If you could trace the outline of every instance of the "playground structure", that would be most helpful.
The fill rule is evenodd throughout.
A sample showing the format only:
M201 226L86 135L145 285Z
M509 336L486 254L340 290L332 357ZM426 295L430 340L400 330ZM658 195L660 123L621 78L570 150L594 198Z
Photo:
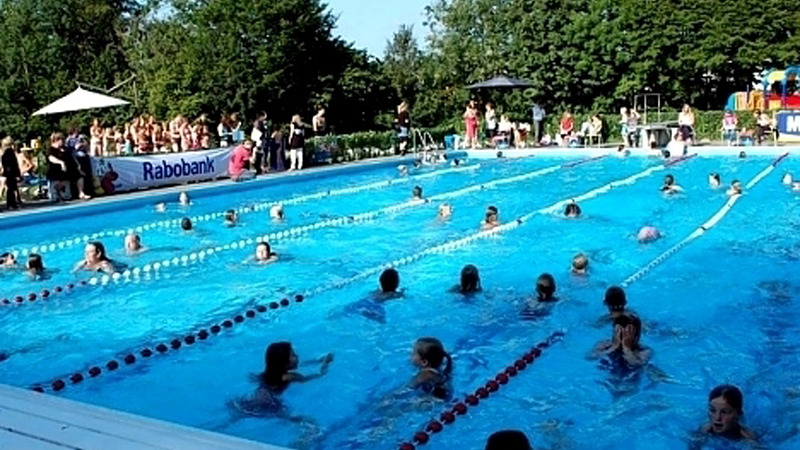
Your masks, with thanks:
M757 110L772 111L777 110L800 109L800 91L797 80L800 76L800 66L791 66L784 70L769 69L762 72L761 90L750 90L742 92L737 92L730 95L726 104L726 110L738 111L747 110L753 111Z

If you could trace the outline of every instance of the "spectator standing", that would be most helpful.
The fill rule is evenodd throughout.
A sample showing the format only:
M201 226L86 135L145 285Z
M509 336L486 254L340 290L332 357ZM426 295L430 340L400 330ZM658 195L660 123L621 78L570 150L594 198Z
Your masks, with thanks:
M241 127L242 124L239 118L238 113L233 113L230 117L229 125L231 129L232 139L232 144L241 144L244 140L244 133Z
M263 171L262 167L264 164L264 156L267 151L267 146L268 142L267 135L267 116L266 112L261 111L254 122L251 134L251 139L254 143L253 168L256 172L256 174L261 174Z
M301 116L296 114L292 117L292 121L290 125L290 133L289 137L290 151L290 171L297 170L301 170L303 167L303 155L305 144L305 129L306 125L302 122Z
M327 124L325 115L326 111L324 107L320 106L317 111L316 115L312 119L312 125L313 131L315 136L323 136L327 134Z
M69 186L68 168L65 160L64 137L61 133L54 133L50 139L50 147L47 159L48 164L47 173L47 179L49 183L49 192L51 201L57 201L66 200L65 195Z
M80 135L77 141L74 157L78 167L79 174L78 174L80 182L78 184L81 194L80 198L84 199L89 198L95 195L93 181L91 159L89 153L89 143L85 135Z
M233 143L233 133L230 124L230 117L228 114L224 114L221 119L217 127L217 133L220 139L220 147L230 147Z
M568 146L570 139L574 133L574 119L571 113L567 111L562 116L559 126L559 134L561 138L562 142L562 146Z
M104 156L103 148L104 130L101 123L99 119L95 118L90 129L91 140L90 143L90 151L91 155L97 157Z
M466 134L466 145L475 150L477 146L478 114L477 103L472 99L468 104L463 115L463 118L465 122Z
M693 138L694 130L695 118L693 112L691 108L688 104L684 104L682 110L679 115L678 119L679 129L683 141L688 143Z
M722 127L724 138L727 143L732 146L736 143L737 139L738 119L737 115L731 110L726 110L722 120Z
M22 178L21 172L14 147L14 140L10 137L5 137L0 144L0 157L3 175L5 178L6 187L7 209L12 210L20 209L21 199L18 186Z
M491 141L497 135L498 125L497 117L494 105L491 101L486 104L485 122L486 128L487 136Z
M534 133L535 145L537 145L541 142L543 125L546 115L546 110L537 103L534 103L532 110L532 116L534 127Z
M270 161L272 168L277 171L285 171L285 162L286 158L285 153L285 141L280 125L275 124L272 131L271 138L272 151L271 154L273 160Z

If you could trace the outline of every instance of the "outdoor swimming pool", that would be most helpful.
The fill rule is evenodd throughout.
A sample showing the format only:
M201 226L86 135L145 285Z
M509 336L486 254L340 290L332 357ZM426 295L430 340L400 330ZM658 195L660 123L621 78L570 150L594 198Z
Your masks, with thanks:
M536 157L526 159L471 161L457 171L442 167L420 171L426 177L344 193L341 189L399 178L394 166L375 167L358 173L279 184L253 184L249 191L194 194L193 204L184 210L172 201L166 213L155 213L152 203L2 231L0 249L43 250L45 266L56 269L49 280L31 283L21 273L2 273L0 344L8 359L0 363L0 383L29 388L36 386L55 395L282 446L292 446L308 434L299 424L276 418L233 418L227 401L251 394L256 387L250 376L263 370L264 348L273 341L291 340L301 360L335 353L329 373L316 381L292 385L282 396L292 414L312 418L319 426L308 448L341 449L397 448L452 405L441 402L382 402L417 373L408 360L413 341L422 336L437 336L454 356L453 384L456 400L484 385L557 329L566 333L531 365L439 433L430 433L429 449L481 448L491 432L511 427L526 431L535 448L687 448L691 433L705 422L709 389L724 382L739 385L745 396L745 422L769 448L787 449L800 447L800 386L798 281L800 195L779 183L784 171L800 174L800 162L792 155L743 195L713 229L680 249L627 287L628 303L647 324L642 342L655 350L652 363L668 375L668 381L653 382L646 375L622 383L585 356L598 340L610 338L610 326L597 327L605 289L628 278L706 222L726 204L725 190L708 188L707 174L719 171L725 186L736 178L746 184L776 159L766 157L695 157L666 167L661 160L641 158L583 160ZM112 258L129 265L130 272L116 280L96 279L83 287L69 269L82 256L84 236L100 233ZM341 313L346 306L371 295L383 265L396 263L405 297L385 304L385 323ZM554 274L560 299L550 314L532 322L519 316L541 272ZM267 209L243 210L239 227L226 228L214 213L319 193L325 194L286 206L286 221L272 222ZM484 292L468 297L449 292L465 263L479 267ZM488 204L498 206L502 224L538 211L518 225L458 241L476 232ZM259 267L242 263L265 233L282 261ZM123 237L110 231L141 227L146 253L130 258L122 252ZM590 275L580 278L569 274L570 259L581 251L590 256ZM648 245L638 244L634 234L643 225L657 225L666 237ZM686 193L668 198L658 192L665 174L673 174ZM563 202L578 197L584 217L568 221L561 217ZM407 204L412 186L419 184L428 197L449 193L427 204ZM195 232L185 233L165 221L187 216L197 217ZM451 219L438 220L435 209L445 199L455 207ZM158 345L179 338L181 347L158 355ZM185 341L209 329L209 338ZM103 374L91 378L91 367L101 368ZM268 304L287 298L289 307ZM84 378L76 384L69 378L77 372ZM364 215L396 204L405 206ZM121 366L108 371L109 359ZM143 358L145 347L155 354Z

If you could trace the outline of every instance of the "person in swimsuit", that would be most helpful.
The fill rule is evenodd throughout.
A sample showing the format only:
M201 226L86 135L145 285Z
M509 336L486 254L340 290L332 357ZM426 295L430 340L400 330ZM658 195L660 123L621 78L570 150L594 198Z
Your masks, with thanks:
M289 142L290 152L290 167L289 171L300 170L303 168L303 162L305 143L305 131L306 125L303 123L300 115L293 115L290 127Z
M237 225L238 219L238 215L235 210L231 209L230 209L226 211L224 221L224 225L227 227L233 227Z
M254 262L258 264L266 264L277 261L279 258L279 254L272 252L271 247L268 242L261 242L257 244L254 256L249 258L247 262Z
M124 242L125 250L128 255L133 255L141 253L145 250L141 242L141 236L136 233L129 233L125 238Z
M589 260L587 256L581 253L576 255L573 257L570 270L572 274L577 275L586 275L588 272L588 268Z
M453 209L451 205L448 203L444 203L439 206L438 213L438 217L441 219L445 219L451 217Z
M179 201L180 205L184 206L188 206L191 205L191 201L189 196L187 192L184 191L179 194Z
M740 390L736 386L730 385L720 385L711 390L708 397L709 405L708 414L710 422L701 428L701 433L707 435L716 436L736 441L745 441L756 442L754 434L740 423L743 413L743 396Z
M14 254L9 252L7 252L0 255L0 268L11 268L16 267L17 263L16 258Z
M113 274L116 270L112 261L107 256L106 251L102 243L97 241L87 243L84 252L84 259L74 266L73 272L83 271L96 272L103 272L109 274Z
M566 205L564 215L567 218L579 218L582 212L581 209L577 203L573 201Z
M485 220L481 223L481 227L485 230L494 228L500 225L499 218L499 210L493 206L489 206L486 212L486 216Z
M641 243L646 243L653 242L657 240L662 237L659 230L655 227L651 226L643 226L639 231L637 235L637 240Z
M596 357L609 356L612 360L620 363L624 362L631 368L641 367L647 365L652 355L652 351L648 348L640 344L641 333L642 329L642 323L638 316L631 314L622 314L615 319L613 323L613 336L611 340L605 340L598 343L595 348L591 356Z
M275 205L273 205L270 209L270 218L274 220L275 221L280 221L284 220L285 216L284 209L283 205L279 204Z
M231 405L241 413L253 416L262 416L275 415L289 417L280 396L291 384L297 382L301 383L322 377L327 373L329 365L333 360L333 354L328 354L318 359L310 361L304 364L320 364L319 374L304 375L294 371L300 366L299 359L290 342L277 342L269 345L265 352L265 368L263 372L257 375L258 388L252 397L234 400Z
M712 172L709 176L708 180L709 184L712 189L716 189L720 187L721 185L721 178L719 174L720 173Z
M675 184L675 180L672 174L667 174L664 179L664 183L659 190L665 194L674 194L682 192L683 190L679 185Z
M380 289L369 296L346 306L341 313L334 314L329 317L334 318L340 315L360 315L368 319L382 324L386 323L386 311L383 304L387 301L403 297L403 292L399 288L400 279L398 271L392 267L383 271L379 278Z
M43 262L41 255L37 254L30 254L27 261L25 270L32 281L33 280L41 280L45 278L46 270L44 267Z
M452 358L445 350L441 342L437 338L427 337L418 339L414 344L411 355L411 361L419 370L416 376L411 380L410 385L412 389L419 390L426 394L439 399L446 400L452 396L452 389L450 385L450 380L453 366Z
M626 314L635 315L633 311L626 308L627 304L626 292L620 286L611 286L606 290L603 302L609 312L598 319L598 325L604 326L614 322L618 318Z
M459 285L455 286L453 290L456 292L463 294L469 294L482 291L478 268L473 265L469 264L463 267L461 271Z
M421 187L417 185L412 188L412 200L423 200L423 191Z
M781 180L782 184L789 186L793 184L793 178L791 173L787 172L783 175L783 176Z
M185 231L190 231L193 229L193 225L191 219L187 217L184 217L181 221L180 226L181 224L181 229Z
M538 278L536 284L536 297L527 300L523 309L520 314L521 320L532 321L536 321L550 314L553 307L559 299L554 295L556 291L556 285L554 277L548 273L543 273Z
M728 197L729 196L740 195L744 192L743 191L740 180L733 180L730 187L727 192Z

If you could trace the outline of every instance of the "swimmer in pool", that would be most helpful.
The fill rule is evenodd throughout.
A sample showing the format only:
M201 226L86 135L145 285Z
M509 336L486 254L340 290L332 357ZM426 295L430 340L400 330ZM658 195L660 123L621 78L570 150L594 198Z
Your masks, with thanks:
M493 433L488 439L484 450L533 450L527 436L522 432L518 430L503 430Z
M438 217L441 219L445 219L451 217L453 209L451 205L448 203L444 203L439 206L438 213Z
M109 274L116 272L113 262L107 256L106 251L102 243L97 241L87 243L84 250L84 259L78 263L77 263L72 272L84 271L95 272L103 272Z
M740 195L744 192L743 191L741 184L739 180L733 180L730 187L727 192L728 197L729 196Z
M412 188L412 200L422 200L423 198L423 191L421 187L417 185Z
M410 383L410 388L439 399L449 399L452 393L450 381L453 364L451 356L446 352L441 342L435 338L428 337L418 339L414 344L411 355L411 362L420 370Z
M160 202L156 204L154 208L156 212L162 213L167 211L167 207L166 203L162 202Z
M564 212L564 216L567 218L579 218L582 212L580 207L574 200L566 205Z
M747 157L747 155L745 151L740 151L738 157L741 159L743 159Z
M460 166L461 163L459 159L457 158L456 158L451 162L451 166L458 167L456 166Z
M319 374L304 375L295 371L300 366L299 359L289 342L277 342L269 345L265 353L265 370L257 376L259 386L254 395L250 398L234 400L232 404L237 410L245 414L255 416L264 416L271 415L286 416L287 412L280 396L292 383L298 382L303 383L323 376L328 372L328 367L333 360L333 354L329 354L301 365L314 364L320 364Z
M396 269L392 268L384 270L379 278L380 291L377 293L376 298L381 299L388 299L395 298L402 293L398 291L400 281L399 274Z
M0 268L11 268L16 267L17 263L15 255L13 253L7 252L0 255Z
M181 225L182 230L186 231L190 231L193 229L193 225L191 220L187 217L184 217L181 221L180 225Z
M383 271L379 278L380 289L369 296L346 306L341 313L337 313L329 316L331 318L335 318L341 315L360 315L368 319L382 324L386 323L386 311L383 303L395 299L403 297L403 293L399 288L400 279L398 271L392 267Z
M642 327L641 321L636 315L630 314L622 314L614 320L613 327L613 336L611 340L605 340L600 342L596 345L592 355L594 357L600 357L606 355L619 357L632 367L641 367L646 365L649 361L652 354L651 350L640 343Z
M129 233L125 238L124 243L125 249L127 254L131 255L140 253L145 250L141 242L141 238L139 234L135 233Z
M422 167L422 161L418 159L413 161L413 167L416 169L418 169Z
M792 173L786 172L783 176L781 180L783 184L788 186L793 184L793 178L791 174Z
M637 235L637 240L641 243L646 243L653 242L657 240L662 237L660 231L656 227L650 226L643 226L639 231Z
M405 165L399 165L397 166L398 174L401 176L407 176L408 174L408 167Z
M572 260L571 267L571 273L575 275L585 275L588 273L588 269L589 261L587 256L581 253L574 256Z
M184 206L188 206L191 205L191 201L189 196L187 192L184 191L179 194L179 203Z
M800 181L795 181L792 185L792 190L795 192L800 192Z
M736 386L730 385L721 385L716 387L710 392L709 397L708 409L709 423L700 428L703 434L721 437L736 441L746 441L755 442L756 440L752 432L743 426L740 421L743 415L743 397L741 392Z
M26 263L26 271L31 280L38 280L43 278L46 271L43 265L43 261L41 255L37 254L30 254Z
M230 209L225 212L224 226L229 227L234 227L237 225L238 219L238 215L235 210L231 209Z
M253 257L249 258L246 262L254 262L258 264L266 264L274 262L279 259L279 254L272 252L271 247L268 242L259 242L256 247L255 253Z
M627 303L626 293L621 287L615 286L611 286L606 290L603 302L608 311L608 314L601 317L600 321L604 323L612 322L624 315L629 314L634 315L633 311L626 309Z
M284 208L282 204L276 204L278 205L273 205L270 209L270 218L276 221L284 220L285 216Z
M556 284L553 276L548 273L543 273L538 277L536 285L536 291L537 295L536 300L539 302L554 302L558 300L558 298L554 296L556 289Z
M721 178L719 174L715 172L711 172L713 173L709 174L708 181L711 188L715 189L720 187L721 185Z
M497 208L493 206L488 206L486 213L486 217L484 221L482 221L481 225L484 230L494 228L500 225L499 218L499 212Z
M460 284L454 288L454 291L464 294L468 294L478 292L482 290L478 268L473 265L469 264L463 267L460 276Z
M669 174L664 177L664 183L660 189L663 193L668 194L673 194L682 192L683 190L679 185L675 184L675 181L673 175Z

